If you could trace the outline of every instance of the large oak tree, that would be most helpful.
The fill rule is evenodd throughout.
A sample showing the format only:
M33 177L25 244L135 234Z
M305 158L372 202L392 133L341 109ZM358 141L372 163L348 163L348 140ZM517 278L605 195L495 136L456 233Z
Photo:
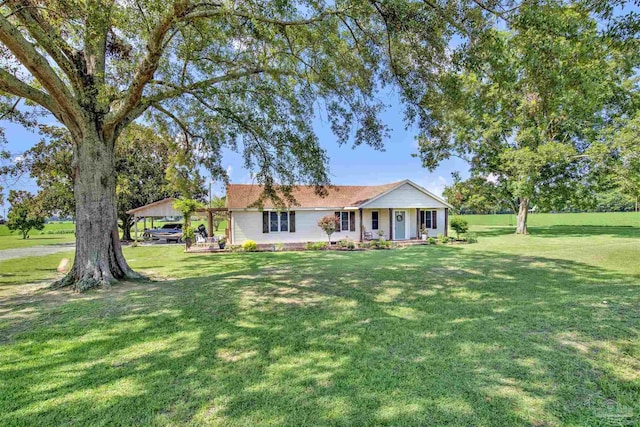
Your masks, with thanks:
M275 183L309 183L321 186L327 183L326 156L313 132L312 119L319 105L327 109L330 125L342 143L353 137L356 144L367 143L380 148L386 129L377 119L383 104L373 96L380 80L383 19L374 4L344 1L334 2L301 1L297 2L162 0L117 1L113 0L10 0L0 3L0 37L1 47L0 90L13 101L20 98L29 102L21 107L38 106L45 109L67 128L73 140L73 168L77 229L76 255L72 272L59 283L82 290L120 279L137 277L124 260L118 238L116 208L115 141L126 126L146 113L146 119L181 134L197 158L212 171L224 175L219 155L223 146L242 150L247 168L255 170L256 179L272 194Z
M380 149L388 129L378 120L385 103L376 96L380 85L396 81L407 63L413 63L411 52L417 52L426 68L435 69L450 61L446 48L456 33L465 38L485 30L485 16L493 14L494 1L448 1L351 0L245 1L165 0L7 0L0 3L0 39L1 45L0 92L8 96L8 103L23 98L22 107L37 106L49 112L67 128L73 140L73 169L77 227L76 255L73 269L61 283L82 290L118 279L137 277L122 256L116 225L114 155L115 142L122 130L139 117L178 136L187 144L189 159L206 166L215 176L226 177L220 158L224 148L242 152L246 168L253 170L257 183L264 185L264 197L290 196L293 184L313 184L321 194L328 183L327 157L314 132L313 121L320 109L340 143L367 144ZM437 75L422 76L425 85Z
M168 197L187 197L203 199L205 194L204 181L195 165L182 165L182 148L179 143L165 136L157 134L152 128L132 122L119 136L115 145L115 161L117 208L117 215L122 233L122 240L131 240L131 230L134 224L134 216L127 213L128 210ZM67 130L63 127L40 125L40 132L44 138L20 156L19 161L13 161L7 166L0 167L0 177L10 177L16 180L25 175L29 175L39 187L39 191L35 198L40 210L48 215L75 216L75 204L72 161L73 157L73 142Z

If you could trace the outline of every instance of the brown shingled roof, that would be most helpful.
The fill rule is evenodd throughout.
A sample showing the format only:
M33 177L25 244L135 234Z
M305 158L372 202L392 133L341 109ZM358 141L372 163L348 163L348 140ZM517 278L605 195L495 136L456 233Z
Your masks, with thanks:
M297 203L296 207L309 208L340 208L350 206L358 206L375 197L399 185L401 182L372 186L333 186L328 189L328 194L325 198L317 195L313 186L298 186L291 192ZM242 209L248 207L258 200L263 191L263 186L251 184L228 184L226 199L228 209ZM270 200L265 200L263 208L273 208L274 206Z

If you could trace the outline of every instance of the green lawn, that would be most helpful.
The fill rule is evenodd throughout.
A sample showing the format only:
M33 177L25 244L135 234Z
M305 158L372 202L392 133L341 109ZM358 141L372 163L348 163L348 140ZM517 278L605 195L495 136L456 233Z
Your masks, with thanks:
M184 254L178 246L126 248L126 255L133 266L158 280L148 283L131 283L81 295L47 291L23 282L51 278L62 254L0 265L0 425L245 425L382 425L529 426L640 425L640 248L640 229L634 227L532 227L533 236L514 236L508 228L479 228L479 244L451 246L422 246L390 251L261 253L210 255Z
M76 226L70 222L57 222L46 224L44 230L32 230L28 239L23 239L21 233L17 232L11 232L6 225L0 225L0 250L6 249L59 244L72 243L75 239L74 231Z
M528 225L544 227L559 226L625 226L640 227L640 213L632 212L591 212L587 213L536 213L528 215ZM516 219L516 215L512 214L499 214L495 215L463 215L472 225L485 226L515 226Z
M7 229L6 225L0 225L0 250L6 249L39 246L66 244L75 242L75 224L66 222L68 223L50 223L45 225L45 229L40 231L36 230L31 231L29 239L23 239L20 233L12 233ZM216 235L224 235L226 227L226 221L223 221L219 227L219 231L215 232ZM201 223L206 226L206 221L194 221L193 224L195 228ZM154 227L162 226L163 222L156 221ZM139 233L142 234L143 227L142 222L139 225ZM146 223L150 228L150 220Z

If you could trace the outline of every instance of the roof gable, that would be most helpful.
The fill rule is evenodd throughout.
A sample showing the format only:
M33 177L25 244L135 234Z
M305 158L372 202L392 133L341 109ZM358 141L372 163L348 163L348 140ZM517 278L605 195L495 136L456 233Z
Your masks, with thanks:
M373 208L392 208L397 207L414 208L439 208L446 207L451 208L451 205L444 200L410 180L406 180L399 183L395 186L362 204L360 207Z

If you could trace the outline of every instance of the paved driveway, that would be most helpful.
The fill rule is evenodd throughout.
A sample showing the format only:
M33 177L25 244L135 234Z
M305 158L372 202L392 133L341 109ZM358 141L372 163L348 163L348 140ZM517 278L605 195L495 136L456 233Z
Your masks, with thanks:
M62 252L67 252L75 248L75 244L71 243L70 244L43 246L38 246L22 248L0 250L0 261L4 261L9 259L36 256L42 256Z

